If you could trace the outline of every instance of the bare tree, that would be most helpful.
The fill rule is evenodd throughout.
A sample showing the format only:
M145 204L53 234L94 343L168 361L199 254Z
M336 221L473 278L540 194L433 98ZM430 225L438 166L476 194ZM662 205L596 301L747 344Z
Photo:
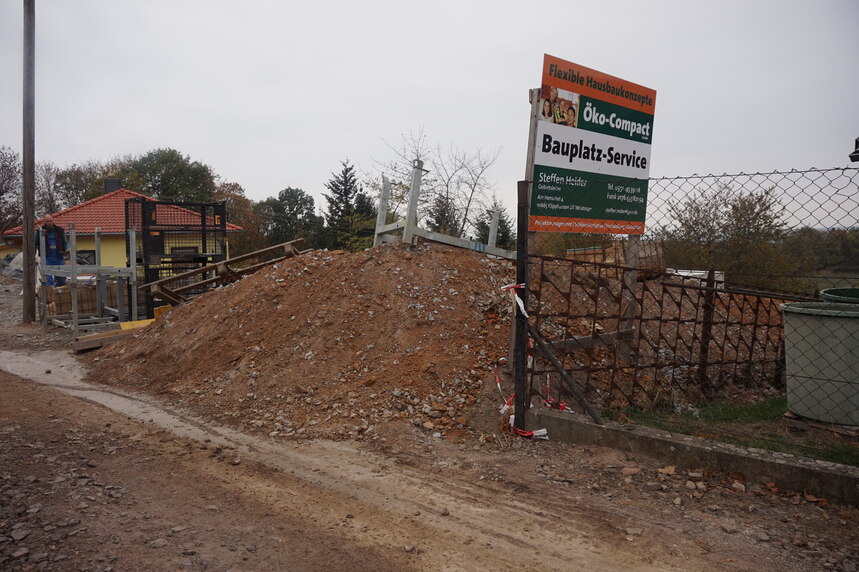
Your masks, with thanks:
M58 177L60 170L52 161L43 161L36 164L36 195L35 199L36 215L38 217L53 213L72 205L64 204L58 191Z
M386 163L376 161L378 169L391 180L392 193L389 205L391 212L396 213L407 203L413 162L416 158L422 160L427 171L422 179L420 200L418 212L419 219L427 219L432 227L438 227L440 232L461 237L474 223L472 214L476 208L484 207L493 189L487 174L499 156L500 148L488 154L480 150L470 153L452 146L444 152L439 145L431 146L423 129L403 135L399 146L387 145L394 152L394 158ZM366 187L379 194L379 173L368 180Z
M0 233L21 223L22 215L22 171L20 155L12 149L6 146L0 146Z
M463 235L467 224L473 224L469 217L473 205L484 206L486 199L493 190L493 186L486 175L496 161L500 153L500 148L489 154L485 154L479 149L473 154L464 160L464 176L462 182L462 191L461 195L465 200L465 205L462 211L462 218L459 235Z

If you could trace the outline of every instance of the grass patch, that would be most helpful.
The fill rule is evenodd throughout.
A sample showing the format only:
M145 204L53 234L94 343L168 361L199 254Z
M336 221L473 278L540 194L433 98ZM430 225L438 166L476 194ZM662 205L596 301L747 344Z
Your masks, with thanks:
M748 404L713 403L702 406L699 410L699 419L712 423L771 421L780 419L787 410L787 402L784 396L767 397L760 402Z
M704 404L699 407L680 412L634 408L604 413L607 418L621 422L631 422L668 431L696 436L722 442L809 457L848 465L859 466L859 442L824 430L798 431L787 424L782 415L787 411L786 396L773 396L754 403L742 404L716 402Z

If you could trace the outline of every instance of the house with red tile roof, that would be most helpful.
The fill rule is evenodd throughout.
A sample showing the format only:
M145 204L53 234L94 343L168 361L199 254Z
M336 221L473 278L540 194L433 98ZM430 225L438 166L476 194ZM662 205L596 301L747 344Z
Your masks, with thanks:
M76 248L80 258L93 258L90 263L94 264L95 240L95 230L100 229L101 257L101 264L105 266L124 267L128 264L126 249L126 200L131 199L158 202L157 200L127 189L121 188L53 214L54 223L66 230L67 237L73 224L76 235ZM0 258L9 253L18 253L22 248L22 225L3 232L3 241L0 245ZM166 210L177 215L192 213L178 205L169 205ZM231 233L241 232L243 228L226 222L227 237ZM36 223L36 227L41 226L41 218Z

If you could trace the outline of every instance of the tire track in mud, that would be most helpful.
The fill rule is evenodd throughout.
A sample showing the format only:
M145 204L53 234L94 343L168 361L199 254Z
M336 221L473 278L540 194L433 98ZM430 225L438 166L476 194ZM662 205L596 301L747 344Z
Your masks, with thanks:
M618 542L595 536L594 525L586 514L555 507L532 494L506 493L469 481L468 475L451 472L444 475L401 465L381 455L359 449L346 442L315 441L301 442L277 442L208 423L186 412L179 411L156 398L82 383L83 368L68 354L56 351L25 354L0 350L0 369L105 407L113 411L166 430L175 435L220 447L230 455L274 469L277 474L243 479L235 486L258 501L262 499L319 522L335 523L350 515L349 524L336 530L357 545L413 549L422 567L451 570L504 569L516 566L534 566L544 570L611 570L625 568L662 570L676 568L669 562L649 563L627 549L619 550Z

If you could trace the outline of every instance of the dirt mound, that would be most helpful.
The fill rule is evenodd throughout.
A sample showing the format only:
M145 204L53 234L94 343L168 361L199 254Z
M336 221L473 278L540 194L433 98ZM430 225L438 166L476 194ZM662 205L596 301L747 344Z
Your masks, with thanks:
M493 363L507 353L509 300L499 288L513 278L513 265L472 252L436 245L423 245L414 249L388 245L357 253L317 251L274 265L174 309L139 334L90 355L93 381L175 395L178 402L202 411L223 422L271 434L350 438L366 432L370 427L389 420L406 419L440 433L465 426L464 410L472 404Z

